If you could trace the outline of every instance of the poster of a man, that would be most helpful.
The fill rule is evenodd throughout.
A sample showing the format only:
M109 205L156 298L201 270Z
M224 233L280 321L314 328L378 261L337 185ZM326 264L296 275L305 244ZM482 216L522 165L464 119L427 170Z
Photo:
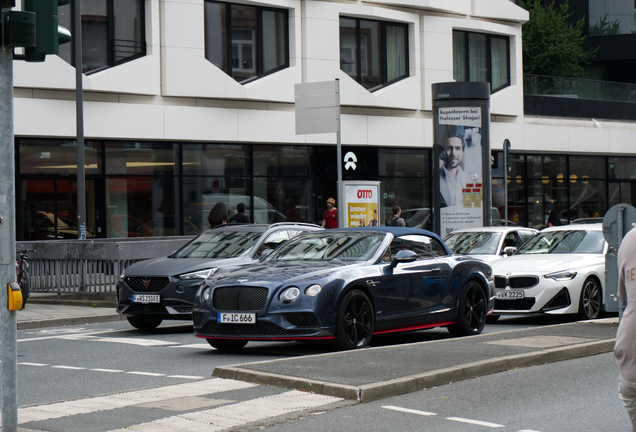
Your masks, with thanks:
M437 145L436 149L439 156L439 191L440 213L440 233L445 235L457 229L483 226L483 177L482 156L483 146L481 135L481 109L477 107L456 107L440 107L438 114Z
M442 163L440 167L440 207L449 207L459 205L462 201L462 191L470 181L470 179L462 167L462 162L464 157L465 143L464 137L456 132L452 132L446 136L443 142L444 149L441 153L442 157ZM455 131L456 128L449 128L450 131Z

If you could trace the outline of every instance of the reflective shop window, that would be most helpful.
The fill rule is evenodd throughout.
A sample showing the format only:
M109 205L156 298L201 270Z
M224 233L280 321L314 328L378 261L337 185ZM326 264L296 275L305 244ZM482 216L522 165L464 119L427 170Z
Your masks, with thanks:
M185 229L184 233L193 232L201 232L210 228L207 216L217 202L224 202L230 217L237 213L236 206L243 202L246 206L246 214L252 221L251 194L248 178L242 177L204 176L195 177L183 176L183 210Z
M379 175L383 176L404 177L430 177L430 151L426 150L412 149L379 149L378 153L379 167Z
M491 93L494 93L510 85L510 60L509 37L503 36L454 30L453 35L453 77L457 82L472 81L491 83Z
M289 67L289 21L287 9L270 8L211 1L206 0L204 4L205 42L205 58L240 83L245 83L257 78L277 71Z
M249 146L216 144L184 144L182 153L183 161L183 175L232 176L243 176L248 172L249 154Z
M106 179L106 205L107 229L106 238L129 237L171 236L179 235L180 226L181 222L176 215L177 208L175 195L177 179L167 176L131 176L127 177L112 177Z
M77 171L77 145L75 140L20 139L18 139L19 165L19 171L21 175L26 174L42 174L46 175L61 174L67 174L76 175ZM86 140L84 144L85 174L98 174L102 173L101 160L102 147L101 142Z
M401 216L405 221L407 227L412 227L432 230L431 200L430 195L431 182L430 178L421 179L407 178L380 178L380 187L381 193L380 206L379 225L383 226L386 225L386 220L392 217L392 208L397 205L401 208L402 212Z
M16 225L18 238L22 240L46 240L75 239L79 238L77 206L77 181L68 179L32 179L30 180L22 180L20 184L20 198L19 202L21 219ZM88 179L85 183L86 197L86 238L92 238L96 236L95 182Z
M632 179L636 179L636 158L632 157L608 157L608 171L610 179L622 179L627 180Z
M340 17L340 68L370 92L403 79L409 77L408 48L408 24L370 20L346 17Z
M569 156L569 168L570 180L578 180L585 181L589 179L606 179L606 165L599 162L602 160L597 157L591 156Z
M567 210L563 212L563 217L568 217L571 222L578 218L603 217L607 209L606 181L602 180L591 180L578 178L580 179L570 179L570 204Z
M313 202L313 181L306 177L256 177L254 181L254 223L301 222L316 223Z
M598 36L606 36L636 33L636 23L634 20L634 11L636 8L636 2L631 5L629 0L622 2L617 2L614 0L589 0L588 4L589 28L589 36L593 37Z
M568 187L567 183L563 180L558 180L537 179L533 180L528 180L528 226L539 229L547 226L547 222L550 211L555 209L557 217L561 218L565 225L568 221L568 217L567 213L568 207L567 191Z
M137 174L141 175L164 174L177 174L176 163L178 159L178 145L169 143L135 142L119 142L111 141L105 142L106 166L106 174Z
M254 146L253 151L253 168L255 176L297 175L311 175L313 164L313 148L302 146Z
M143 0L80 0L82 33L82 72L87 73L94 72L118 65L146 55L145 24L145 9ZM58 8L58 23L73 33L74 8L71 3ZM70 64L74 64L75 52L74 42L59 45L59 56Z
M523 177L514 176L511 180L510 176L507 180L508 202L508 220L517 225L526 226L528 219L527 214L525 189L526 181ZM501 216L504 214L504 207L499 207ZM498 199L496 202L503 206L503 202ZM495 195L493 190L493 200ZM503 198L503 189L501 192ZM503 188L503 183L500 187Z

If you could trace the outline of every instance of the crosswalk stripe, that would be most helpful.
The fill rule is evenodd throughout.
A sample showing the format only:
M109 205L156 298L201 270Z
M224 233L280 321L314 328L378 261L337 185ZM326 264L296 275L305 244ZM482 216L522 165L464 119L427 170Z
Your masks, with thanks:
M18 410L18 422L23 423L46 420L81 414L86 414L131 406L136 404L158 402L183 397L191 397L242 389L256 386L256 384L218 378L141 390L121 393L105 396L82 399L22 408Z
M471 424L479 425L494 428L505 427L505 425L498 424L481 421L454 417L449 417L445 419L448 420L466 423Z
M434 416L438 414L424 411L405 408L389 405L387 406L382 406L382 408L398 411L403 412L421 415L428 416Z
M279 394L255 399L224 406L208 410L198 411L165 418L151 422L134 425L121 429L114 430L109 432L189 432L203 430L207 432L214 432L241 426L246 424L329 404L343 400L339 398L309 393L295 390Z

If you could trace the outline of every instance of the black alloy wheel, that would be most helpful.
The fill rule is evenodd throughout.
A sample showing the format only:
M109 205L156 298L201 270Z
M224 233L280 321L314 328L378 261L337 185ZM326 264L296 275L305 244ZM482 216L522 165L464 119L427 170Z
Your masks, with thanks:
M465 336L480 334L485 324L487 315L487 299L483 288L477 281L469 281L464 287L459 302L459 306L455 323L447 327L449 331L453 336Z
M374 313L372 305L369 299L365 293L358 289L354 289L347 292L339 303L337 311L337 316L335 340L336 347L341 350L347 350L363 348L369 345L372 337L374 326Z
M248 342L247 340L242 340L220 339L206 339L210 346L219 350L238 350L244 347Z
M147 319L136 317L127 316L127 321L134 327L141 330L153 330L162 323L162 319Z
M579 304L578 319L585 320L596 319L600 316L602 308L602 292L601 287L594 278L589 278L584 282L581 294Z

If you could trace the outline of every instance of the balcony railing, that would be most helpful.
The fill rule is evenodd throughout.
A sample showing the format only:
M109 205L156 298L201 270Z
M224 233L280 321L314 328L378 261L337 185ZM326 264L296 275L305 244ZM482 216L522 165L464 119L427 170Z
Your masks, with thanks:
M585 79L578 79L524 74L524 95L531 96L541 96L605 101L636 103L636 84L611 82Z

